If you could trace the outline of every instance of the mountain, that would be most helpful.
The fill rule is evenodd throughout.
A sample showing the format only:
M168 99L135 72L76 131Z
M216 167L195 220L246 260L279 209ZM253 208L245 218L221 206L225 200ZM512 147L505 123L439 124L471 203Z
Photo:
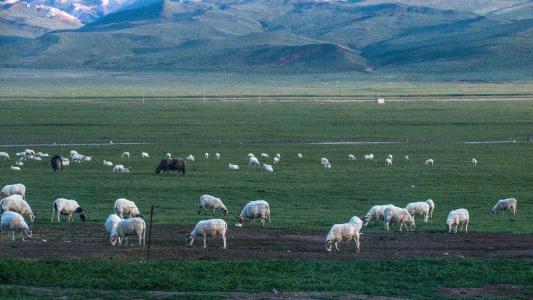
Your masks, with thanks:
M50 27L51 31L38 36L17 34L12 30L2 30L0 36L0 52L4 57L0 63L0 68L95 69L175 72L181 70L284 73L357 71L362 72L437 73L506 72L523 71L528 73L533 64L533 0L505 0L499 1L477 0L468 1L418 0L319 1L307 0L212 0L114 1L87 0L83 1L40 0L47 5L54 6L80 22L75 28ZM87 6L85 10L73 10L74 4Z

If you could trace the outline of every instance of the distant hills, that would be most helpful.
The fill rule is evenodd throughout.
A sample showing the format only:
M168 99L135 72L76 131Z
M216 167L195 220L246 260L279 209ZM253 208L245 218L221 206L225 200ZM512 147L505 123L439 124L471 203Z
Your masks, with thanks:
M533 68L533 1L507 1L375 0L363 1L247 0L180 1L124 0L120 1L94 0L75 1L41 0L23 1L11 0L0 4L0 68L131 70L167 72L194 71L217 71L270 73L335 72L353 71L373 73L388 72L410 73L517 72L526 73Z

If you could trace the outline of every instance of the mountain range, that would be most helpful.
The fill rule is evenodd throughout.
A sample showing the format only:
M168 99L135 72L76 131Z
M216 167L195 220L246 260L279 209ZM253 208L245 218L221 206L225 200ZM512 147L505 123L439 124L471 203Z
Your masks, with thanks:
M430 0L369 0L365 1L273 0L32 0L23 1L8 0L0 4L0 68L84 69L173 72L188 71L215 71L271 73L334 72L354 71L372 73L394 72L427 74L436 73L500 72L530 74L533 66L533 0L510 0L494 1L482 0L460 1Z

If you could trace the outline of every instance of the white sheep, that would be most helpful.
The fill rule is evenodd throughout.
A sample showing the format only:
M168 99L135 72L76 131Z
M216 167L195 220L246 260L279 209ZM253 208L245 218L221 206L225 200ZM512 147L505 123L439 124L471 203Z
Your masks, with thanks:
M304 156L300 153L298 153L297 156L298 159L302 159L303 157Z
M254 157L256 156L252 153L248 153L248 158L253 157Z
M238 165L229 163L228 165L228 169L231 170L239 170L239 166Z
M276 153L275 158L276 156L279 160L281 157L280 153Z
M203 237L203 248L207 248L206 241L207 237L215 237L219 235L223 238L223 248L226 249L226 234L228 226L224 220L220 219L212 219L208 220L204 220L197 223L195 227L190 234L186 237L186 242L189 247L192 247L196 237Z
M191 154L190 154L186 157L186 161L190 163L194 163L195 159L195 157Z
M415 221L412 215L405 209L393 206L389 206L384 210L385 228L388 231L391 223L395 223L400 224L400 230L401 232L404 225L409 232L409 226L412 230L416 230L416 226Z
M365 156L364 154L364 159L365 161L372 160L374 159L374 155L372 154L366 154Z
M359 232L362 229L363 225L363 221L357 216L353 216L348 222L348 223L357 225L358 227Z
M276 156L276 157L273 158L273 164L278 164L280 160L280 158Z
M260 163L258 159L254 156L255 157L249 157L249 166L260 166Z
M220 153L215 153L215 157L218 161L220 158Z
M57 214L57 220L60 224L60 215L68 215L67 221L70 222L72 221L72 216L75 212L79 217L82 222L85 222L86 218L86 213L75 200L66 199L62 198L57 198L53 203L53 213L51 219L52 223L54 218Z
M143 217L139 210L134 202L124 198L120 198L115 201L114 206L115 213L120 217L122 218L126 215L129 217Z
M348 155L348 160L355 161L356 159L355 155L351 154Z
M393 164L392 160L389 158L388 157L385 161L385 166L392 166Z
M72 150L69 152L72 157L73 154L77 154L79 153L75 150Z
M103 165L106 166L113 167L113 163L110 161L103 160Z
M11 165L10 169L13 170L17 171L21 171L21 168L17 166L13 166Z
M209 159L209 154L210 153L206 152L204 153L204 157L206 160Z
M121 245L124 238L125 238L125 244L128 245L128 236L132 235L136 235L138 237L139 245L145 245L146 225L144 220L138 217L127 219L122 219L114 229L110 236L110 241L111 245L115 246L118 240L118 244Z
M331 164L328 159L323 157L322 159L321 157L321 165L325 168L331 168Z
M477 161L474 157L471 161L472 166L477 166Z
M18 166L23 166L24 165L23 161L17 161L15 164Z
M150 157L148 153L146 152L141 152L141 158L144 159L149 159Z
M111 234L113 231L118 225L122 219L118 215L114 214L112 214L108 216L105 223L105 227L107 234L111 235Z
M126 168L125 169L124 165L120 164L113 166L112 172L125 172Z
M428 159L425 161L425 165L428 166L429 166L433 167L434 165L434 160L432 159Z
M71 156L72 163L73 162L81 163L84 159L85 156L78 153L73 153Z
M0 158L4 159L5 160L10 160L10 157L8 153L6 152L0 152Z
M273 168L272 165L267 164L263 164L264 170L267 172L273 172Z
M448 234L452 232L452 229L456 234L458 230L458 226L461 225L461 230L462 232L464 226L465 228L465 233L467 233L468 229L469 218L469 214L468 210L462 208L456 210L450 211L450 212L447 219L446 224L448 230Z
M367 213L365 216L364 221L364 226L367 226L372 219L376 223L380 221L380 220L384 220L384 212L387 207L392 206L394 206L392 204L389 204L385 205L376 205L372 207L371 208Z
M128 152L123 152L121 156L123 159L129 159L130 157L130 153Z
M171 153L166 153L165 158L170 159L172 157Z
M49 157L49 154L47 153L37 152L36 155L40 157Z
M228 214L228 210L220 198L215 197L210 195L205 194L200 197L200 208L198 212L199 215L203 209L205 215L206 213L206 209L212 209L214 214L216 213L216 209L219 209L220 213L222 213L226 216Z
M387 157L388 160L389 158L392 162L393 159L393 155L391 154L390 153Z
M251 220L255 226L255 220L259 218L263 227L267 218L271 223L270 215L270 211L269 202L262 200L254 200L256 201L251 201L245 205L238 217L239 223L241 227L245 220Z
M514 215L515 213L516 215L517 204L517 200L514 198L509 198L505 199L502 199L497 201L497 202L494 206L491 211L493 213L497 212L497 211L502 213L503 214L505 210L512 210Z
M68 158L63 158L62 156L61 161L62 159L62 165L63 167L68 166L69 166L70 162Z
M430 205L426 202L411 202L413 203L408 203L405 208L414 218L416 214L422 215L424 218L424 222L427 223L430 215L430 211L431 209Z
M430 207L429 216L432 218L435 207L435 204L433 200L432 199L428 199L424 202L427 203Z
M19 213L10 211L5 211L1 216L0 226L0 230L2 234L6 232L11 235L11 240L15 242L15 234L20 232L22 241L24 241L24 237L31 239L32 235L32 231L24 219Z
M16 195L20 195L25 199L26 199L25 195L26 189L25 185L21 184L22 183L19 183L15 184L5 185L0 191L0 199L13 195L18 194Z
M404 158L404 160L409 160L409 156L407 155L405 155Z
M332 251L332 245L334 245L336 250L339 251L338 244L340 242L353 240L355 244L355 250L358 254L360 250L360 228L357 224L347 223L344 224L334 224L330 230L326 238L325 245L327 251L330 252Z
M84 156L84 161L91 161L92 159L92 157L90 156Z
M30 158L33 160L39 161L42 161L42 158L37 156Z
M16 194L3 198L0 202L0 213L7 211L12 211L20 213L20 214L28 216L31 222L35 221L34 220L34 215L30 206L23 198L21 195Z
M266 153L262 153L260 154L261 158L268 159L269 157L270 156Z
M27 157L34 157L36 155L34 150L30 149L25 149L24 154Z

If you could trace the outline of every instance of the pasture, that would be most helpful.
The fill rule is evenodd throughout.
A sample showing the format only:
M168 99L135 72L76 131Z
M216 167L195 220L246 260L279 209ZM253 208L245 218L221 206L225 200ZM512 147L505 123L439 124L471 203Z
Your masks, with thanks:
M103 99L73 102L66 100L2 101L1 144L0 150L11 154L28 149L66 156L73 149L93 157L91 162L73 163L60 175L52 173L49 160L27 161L20 172L9 170L14 161L0 161L0 181L2 185L20 182L26 184L28 201L36 215L33 240L27 243L2 241L2 247L9 258L0 260L0 276L5 284L78 288L113 289L110 270L123 267L128 273L151 272L150 278L134 275L121 279L127 290L266 292L275 287L288 291L336 291L363 294L426 297L447 287L479 288L488 285L518 285L518 297L531 296L533 246L517 241L530 241L533 230L533 191L530 187L533 177L533 143L527 140L533 133L533 101L506 101L503 95L501 101L480 102L418 101L388 102L380 107L372 102L284 101L147 101L115 101ZM354 254L352 244L344 243L339 254L324 252L323 241L332 224L347 222L352 215L363 216L372 205L390 203L400 206L429 198L436 200L435 213L427 224L418 216L416 233L384 232L382 224L364 227L359 260ZM147 219L150 207L154 206L154 261L142 262L144 251L135 246L119 249L111 247L105 237L102 223L113 210L113 202L121 196L135 201ZM197 221L212 217L212 213L198 215L199 197L206 193L222 198L230 212L224 218L229 225L228 252L221 255L220 240L208 241L208 250L203 250L197 240L193 249L184 248L185 236ZM233 226L242 207L252 199L265 199L271 204L272 220L265 229ZM78 218L72 223L50 224L53 200L60 197L77 200L88 213L88 223L81 225ZM186 175L154 175L154 167L167 151L182 158L192 153L197 160L187 167ZM469 234L445 235L444 222L449 211L461 207L470 210ZM281 160L271 174L247 165L247 155L251 153L281 154ZM509 197L518 198L518 214L489 214L496 200ZM131 173L117 174L101 164L104 159L130 167ZM84 273L96 272L101 278L81 280L76 271L90 267ZM58 275L47 277L31 268L32 262L42 266L38 268ZM372 272L380 272L382 283L375 289L367 287L378 280ZM332 169L321 168L320 157L328 157ZM388 154L394 155L394 166L385 167L384 160ZM221 269L228 272L205 277L202 273ZM240 171L228 171L228 163L239 164ZM375 154L375 161L363 161L363 154ZM133 154L127 161L119 157L124 150ZM435 167L425 167L424 160L435 159ZM1 293L19 295L7 285ZM425 242L436 247L416 252ZM57 259L68 261L69 267L58 267ZM344 282L343 278L358 278L353 286ZM149 152L151 159L140 159L141 151ZM455 274L469 273L467 280L461 280ZM290 232L289 242L284 244L284 231ZM358 160L349 162L347 154L354 154ZM300 245L295 235L302 235L305 243ZM479 160L476 168L470 165L471 158ZM221 154L221 160L214 160L215 151ZM210 280L219 280L226 279L220 286ZM232 237L238 240L232 253ZM296 159L297 153L303 153L303 160ZM207 161L203 156L204 152L211 153ZM69 280L59 274L73 275ZM191 276L173 275L173 271ZM127 146L119 143L142 143ZM387 251L380 249L382 240ZM410 276L392 275L404 272ZM401 245L396 252L394 242ZM495 143L464 143L499 141ZM501 246L501 252L491 252ZM336 144L330 142L358 142Z

